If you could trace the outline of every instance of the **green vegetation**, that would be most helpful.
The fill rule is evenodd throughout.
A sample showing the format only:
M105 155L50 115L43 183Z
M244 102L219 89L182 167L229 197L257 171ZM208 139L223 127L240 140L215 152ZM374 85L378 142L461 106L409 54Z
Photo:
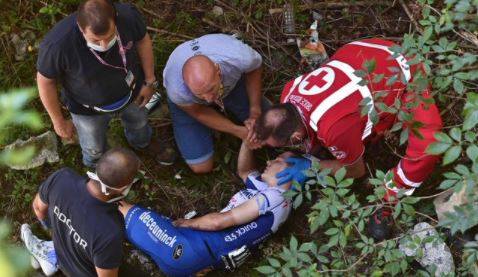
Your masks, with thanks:
M443 165L413 197L402 197L393 214L398 231L403 233L419 221L426 221L439 228L440 236L445 237L445 227L451 227L452 233L461 233L478 223L478 194L474 193L478 177L478 146L476 140L476 127L478 123L477 58L477 0L450 0L442 1L420 0L410 1L408 15L398 1L364 4L344 1L343 7L322 7L317 10L323 17L320 23L319 36L330 54L347 42L363 37L383 36L401 43L402 47L393 50L416 56L413 62L425 62L427 76L416 76L412 86L422 86L428 82L432 82L434 96L441 109L445 127L443 133L436 137L440 141L429 148L430 153L444 153ZM373 175L369 181L375 188L364 189L364 184L345 178L342 170L331 176L315 167L310 173L317 177L301 189L289 193L297 210L279 233L266 244L258 256L270 258L250 259L234 276L244 276L258 273L290 276L296 273L301 276L334 275L430 275L398 251L397 244L402 235L377 244L365 235L365 219L376 209L386 204L380 201L384 193L383 180L392 177L384 172L395 164L399 157L389 154L406 142L410 130L402 129L403 123L399 121L385 143L365 154L374 159L369 165ZM269 8L282 8L283 0L258 1L252 0L191 1L133 1L144 15L153 37L158 78L170 52L186 39L212 32L236 32L263 55L265 67L264 90L268 97L276 100L285 81L309 69L298 66L295 47L285 45L286 38L282 31L280 14L269 15ZM220 209L241 184L234 175L239 141L223 134L216 134L216 169L206 178L192 174L182 162L172 168L160 167L144 157L143 169L148 179L131 194L130 198L174 218L180 217L192 209L202 213ZM35 86L35 66L38 44L49 29L59 20L76 9L79 0L16 1L0 0L0 47L5 54L0 57L0 91L15 88ZM61 162L28 171L16 171L0 167L1 180L0 209L4 218L11 222L11 234L7 235L5 224L0 226L0 275L13 276L2 269L6 258L16 257L5 244L19 241L18 232L21 222L36 222L30 210L31 200L39 185L54 170L66 165L84 173L79 146L65 145L59 147ZM38 98L26 106L39 114L39 120L29 112L18 112L27 102L32 92L20 91L15 97L0 93L0 142L3 146L19 138L25 139L52 127ZM449 188L459 191L465 185L469 202L458 208L443 221L438 222L431 201L433 196ZM467 242L464 249L451 249L460 275L477 274L478 241ZM309 10L300 8L303 1L292 1L296 9L296 28L303 36L312 20ZM162 139L173 140L169 115L151 117L151 122ZM374 62L369 60L357 74L367 82L380 82L380 76L373 76ZM119 122L115 120L111 126L110 145L126 145ZM25 42L24 53L11 41L14 34ZM223 15L216 15L211 12L215 4L223 9ZM259 154L264 161L271 153L263 149ZM408 121L410 116L402 112L401 121ZM2 159L20 156L3 154ZM426 241L413 240L417 247ZM389 82L402 81L398 75ZM1 125L13 120L16 125ZM415 23L410 23L408 17L415 17ZM364 102L364 112L371 108ZM400 102L393 112L399 112ZM377 104L377 110L386 109Z

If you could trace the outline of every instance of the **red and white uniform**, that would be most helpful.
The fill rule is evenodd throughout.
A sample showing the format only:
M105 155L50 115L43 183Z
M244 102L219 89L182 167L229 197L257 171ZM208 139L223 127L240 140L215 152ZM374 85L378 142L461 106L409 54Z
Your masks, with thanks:
M415 72L421 69L421 65L408 66L406 57L400 55L395 58L389 48L395 44L389 41L378 39L368 39L350 43L342 47L331 57L330 61L312 72L298 77L286 85L281 96L281 103L289 102L297 107L307 128L310 140L306 142L308 151L318 145L325 146L340 161L346 165L352 164L362 156L365 149L365 145L374 137L381 135L387 130L391 128L396 121L396 114L387 113L380 110L375 106L379 116L379 122L374 126L369 115L361 116L362 107L359 103L365 98L372 99L369 104L380 102L392 107L397 98L401 101L404 111L406 103L414 100L415 94L406 90L406 86L399 79L391 85L386 84L387 80L398 73L402 74L402 78L411 82ZM409 195L425 180L432 171L439 157L425 154L425 150L429 144L435 141L434 133L441 129L442 124L438 109L435 105L420 103L419 105L406 111L413 114L413 120L424 124L417 130L423 138L418 137L414 132L409 132L408 144L405 155L393 170L395 186L387 183L388 193L392 195L400 189L406 189L405 193ZM368 83L364 85L359 84L362 79L353 73L357 70L363 70L363 63L368 60L376 60L376 69L367 76ZM374 83L372 77L383 73L384 77L380 82ZM431 97L427 90L418 94L424 97Z

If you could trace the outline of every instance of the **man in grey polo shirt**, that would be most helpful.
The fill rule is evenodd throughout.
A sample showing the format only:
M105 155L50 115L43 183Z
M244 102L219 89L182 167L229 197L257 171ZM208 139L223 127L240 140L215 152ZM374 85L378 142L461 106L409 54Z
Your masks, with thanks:
M163 84L167 92L169 106L173 122L174 135L180 152L192 170L196 173L207 173L213 169L213 155L214 151L212 134L213 130L229 133L243 140L248 138L250 128L265 106L270 103L262 96L262 59L259 53L233 36L222 34L210 34L185 42L177 47L170 56L163 73ZM242 124L237 124L230 120L228 116L232 116Z

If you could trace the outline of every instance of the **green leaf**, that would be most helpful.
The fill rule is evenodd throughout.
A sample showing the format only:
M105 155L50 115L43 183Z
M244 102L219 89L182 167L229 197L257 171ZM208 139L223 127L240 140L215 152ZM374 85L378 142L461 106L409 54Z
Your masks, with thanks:
M383 74L378 74L374 75L372 82L374 83L378 83L382 81L385 75Z
M455 141L460 142L461 142L462 133L460 129L455 127L451 129L449 133L450 135Z
M298 243L297 239L293 236L291 236L290 243L290 247L291 251L297 251L298 247Z
M339 229L337 228L331 228L329 229L324 233L329 236L337 234L339 231Z
M262 266L254 268L259 272L263 274L271 274L276 272L276 271L273 267L269 266Z
M386 86L392 86L398 79L399 75L397 74L389 78L388 79L386 82Z
M464 88L465 88L463 83L460 79L456 78L454 78L453 85L454 90L458 93L461 94L464 92Z
M403 210L404 210L406 214L411 215L411 216L415 214L415 208L414 210L413 206L407 204L403 204Z
M367 76L367 72L366 72L363 70L356 70L355 72L354 70L354 75L358 76L356 77L365 78Z
M334 176L336 180L337 183L340 183L343 179L345 177L346 171L345 167L340 168L337 172L336 172Z
M478 146L474 144L471 144L466 150L467 157L474 163L478 162L477 160L478 156Z
M465 130L469 130L475 127L478 123L478 110L476 110L466 115L465 118L463 125L463 129Z
M429 27L427 27L424 31L422 36L424 41L425 41L429 40L431 36L433 33L433 29L430 25Z
M372 73L376 68L376 60L372 58L371 60L367 60L363 63L362 67L367 70L368 73Z
M304 194L300 193L295 197L293 204L293 208L295 209L297 208L302 204L303 200L303 195Z
M408 140L409 134L409 130L407 127L405 130L404 128L400 134L400 143L398 144L402 145Z
M450 148L451 144L439 142L436 142L429 145L426 150L426 153L434 155L438 155L443 153L448 149Z
M277 259L273 258L267 258L269 263L272 267L279 268L281 267L281 265L279 261Z
M443 158L443 165L446 165L451 163L456 160L460 156L461 152L462 151L461 146L454 146L447 150Z
M440 132L436 133L435 133L434 137L440 142L451 144L454 142L452 140L447 134Z
M337 245L339 238L338 234L335 234L337 235L333 235L332 238L331 236L328 243L326 244L331 247L332 246L333 246Z

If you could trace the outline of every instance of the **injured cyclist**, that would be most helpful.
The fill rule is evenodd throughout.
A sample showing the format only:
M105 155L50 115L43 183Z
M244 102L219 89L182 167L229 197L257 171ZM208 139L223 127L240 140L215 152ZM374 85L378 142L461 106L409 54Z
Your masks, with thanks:
M238 159L238 174L247 187L235 194L223 210L192 219L181 219L174 221L153 211L121 201L119 209L125 217L126 234L129 241L152 258L162 272L168 276L189 275L206 269L223 269L232 270L241 265L244 261L256 247L278 229L281 224L285 222L291 210L291 204L289 199L284 198L283 193L290 188L291 183L277 186L276 174L288 166L285 160L293 154L285 153L267 163L267 167L261 175L256 169L252 151L247 148L243 142Z

